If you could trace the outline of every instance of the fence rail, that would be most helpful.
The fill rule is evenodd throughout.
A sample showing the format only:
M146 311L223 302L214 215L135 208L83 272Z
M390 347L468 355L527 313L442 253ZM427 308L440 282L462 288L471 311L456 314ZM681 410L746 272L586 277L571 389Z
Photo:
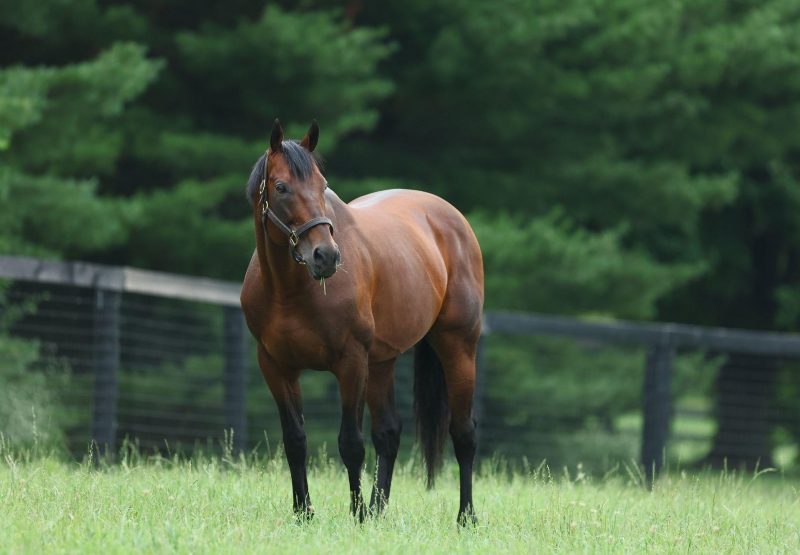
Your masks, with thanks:
M785 333L716 328L670 323L637 323L625 321L588 321L558 316L500 311L487 312L485 320L487 331L504 333L556 335L615 344L653 346L668 346L674 348L701 349L763 355L800 357L800 335Z
M123 295L156 297L222 306L222 356L223 424L234 433L234 447L241 451L247 444L247 369L251 342L248 337L239 305L240 284L216 280L79 262L64 262L13 256L0 256L0 277L17 282L65 286L92 291L91 367L93 374L93 414L91 428L92 440L102 449L114 449L120 394L120 346L123 333L120 315ZM492 311L485 314L484 339L479 349L476 411L480 423L483 419L488 379L485 358L485 338L496 335L553 336L606 346L615 345L639 347L646 350L642 396L641 459L651 479L660 469L673 415L671 389L674 361L677 352L694 349L707 351L776 357L800 358L800 336L791 334L737 330L665 323L637 323L621 321L590 321L558 316L500 311ZM127 318L134 323L143 320L157 327L154 315L144 312Z
M73 286L109 291L133 293L207 303L225 306L239 307L240 284L206 278L185 276L126 267L118 267L82 262L66 262L19 256L0 256L0 277L13 280Z

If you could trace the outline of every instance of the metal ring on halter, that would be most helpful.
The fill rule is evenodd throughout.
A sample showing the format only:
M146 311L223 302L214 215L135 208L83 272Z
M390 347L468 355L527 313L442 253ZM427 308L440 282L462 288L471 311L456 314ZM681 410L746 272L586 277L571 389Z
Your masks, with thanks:
M266 187L266 179L262 179L259 189L259 196L262 206L262 222L268 210L268 203L267 198L265 193Z

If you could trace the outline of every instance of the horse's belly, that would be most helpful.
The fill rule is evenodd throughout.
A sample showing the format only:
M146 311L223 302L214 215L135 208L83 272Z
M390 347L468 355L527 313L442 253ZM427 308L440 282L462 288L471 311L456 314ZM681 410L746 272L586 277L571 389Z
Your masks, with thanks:
M382 325L376 325L376 327L370 352L370 361L377 361L387 360L398 356L408 350L424 337L435 321L435 316L422 318L422 313L417 313L414 318L408 318L409 315L404 316L401 322L393 322ZM426 310L426 314L431 313Z
M384 360L395 357L408 350L424 337L433 325L441 308L445 292L447 278L443 266L431 276L429 269L408 267L405 272L413 274L413 280L407 276L387 276L379 286L373 305L374 328L373 345L369 355L375 360Z

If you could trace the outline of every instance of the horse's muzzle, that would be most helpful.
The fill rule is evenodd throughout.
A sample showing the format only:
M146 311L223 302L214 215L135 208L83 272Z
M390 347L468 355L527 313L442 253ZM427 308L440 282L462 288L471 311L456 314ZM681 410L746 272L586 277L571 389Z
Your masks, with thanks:
M327 278L333 275L336 271L341 259L341 255L339 249L332 245L322 245L315 248L312 255L312 260L307 265L311 274L314 279Z

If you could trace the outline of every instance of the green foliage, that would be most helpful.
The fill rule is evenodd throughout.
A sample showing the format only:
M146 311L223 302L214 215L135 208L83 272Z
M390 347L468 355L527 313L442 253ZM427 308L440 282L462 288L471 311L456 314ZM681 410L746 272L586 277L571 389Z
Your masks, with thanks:
M125 247L130 250L129 262L134 265L167 268L180 267L183 271L201 275L226 277L234 267L242 277L245 270L241 263L242 253L252 253L254 242L252 220L233 220L218 217L218 207L234 190L243 198L241 183L229 176L203 181L193 179L183 181L170 191L156 191L151 194L139 196L131 201L130 208L139 215L130 225L131 235Z
M42 42L30 46L39 46L41 50L34 47L29 49L23 56L35 56L43 51L60 48L66 50L67 56L76 50L83 50L92 42L104 44L120 38L126 39L141 36L144 30L144 20L131 6L117 6L101 7L96 0L41 0L36 2L20 3L13 0L0 0L0 19L4 27L25 37L35 38Z
M10 306L3 296L4 287L0 286L0 380L0 435L2 439L20 449L34 449L38 454L63 450L65 446L61 419L63 406L60 394L68 382L68 374L64 363L41 353L38 342L10 337L7 333L8 327L14 319L34 308L29 304L22 306Z
M60 416L57 392L64 386L65 374L57 368L47 372L41 372L42 357L39 352L39 343L12 338L5 335L0 335L0 431L6 439L21 447L32 447L63 450L64 446L62 423L58 418Z
M624 229L608 229L601 233L590 233L574 225L556 212L547 216L524 223L521 218L509 215L491 216L476 214L469 218L483 249L487 291L487 307L494 307L580 314L589 312L632 318L645 318L653 315L655 300L688 279L699 274L703 268L699 265L668 266L655 261L643 251L626 249L623 244Z
M125 105L141 93L155 76L161 64L145 59L144 48L131 44L117 44L93 60L64 67L13 67L0 71L0 197L8 208L0 217L0 249L9 252L84 256L122 242L128 234L118 201L97 195L97 175L109 173L114 168L122 147L122 136L118 128L119 117Z
M638 414L641 408L645 355L644 349L619 348L568 339L518 337L492 335L487 342L486 369L486 395L482 409L484 429L492 430L492 440L501 446L500 451L534 460L546 459L554 467L582 463L587 472L602 472L614 463L638 458L639 430L624 429L619 420L620 415ZM685 353L675 357L672 381L672 396L677 402L686 397L708 397L712 392L712 384L724 359L706 357L705 353Z
M11 143L3 155L3 161L20 169L54 175L93 175L107 173L113 169L122 147L122 138L117 119L126 104L141 93L155 77L161 64L145 58L144 47L132 44L116 44L91 61L58 68L30 68L16 67L3 70L2 80L5 84L0 91L3 97L2 125L0 129L4 142ZM6 114L20 109L23 117L11 117Z
M266 137L267 127L277 113L290 123L288 136L299 136L307 128L309 117L304 111L313 108L318 119L327 122L322 147L334 145L342 134L356 130L370 130L379 116L373 105L392 91L391 83L375 75L375 66L387 56L392 48L380 42L385 33L369 28L352 29L334 12L287 12L269 5L256 21L241 21L232 29L209 25L199 32L185 32L178 35L176 42L180 62L190 73L189 78L201 87L204 102L212 102L210 117L219 116L218 124L223 128L244 126L234 117L261 123L256 128Z
M96 179L76 179L62 178L52 175L35 176L0 167L0 197L5 205L15 209L0 212L0 251L7 253L50 255L57 253L74 257L86 256L123 241L127 235L122 204L114 200L96 196Z

